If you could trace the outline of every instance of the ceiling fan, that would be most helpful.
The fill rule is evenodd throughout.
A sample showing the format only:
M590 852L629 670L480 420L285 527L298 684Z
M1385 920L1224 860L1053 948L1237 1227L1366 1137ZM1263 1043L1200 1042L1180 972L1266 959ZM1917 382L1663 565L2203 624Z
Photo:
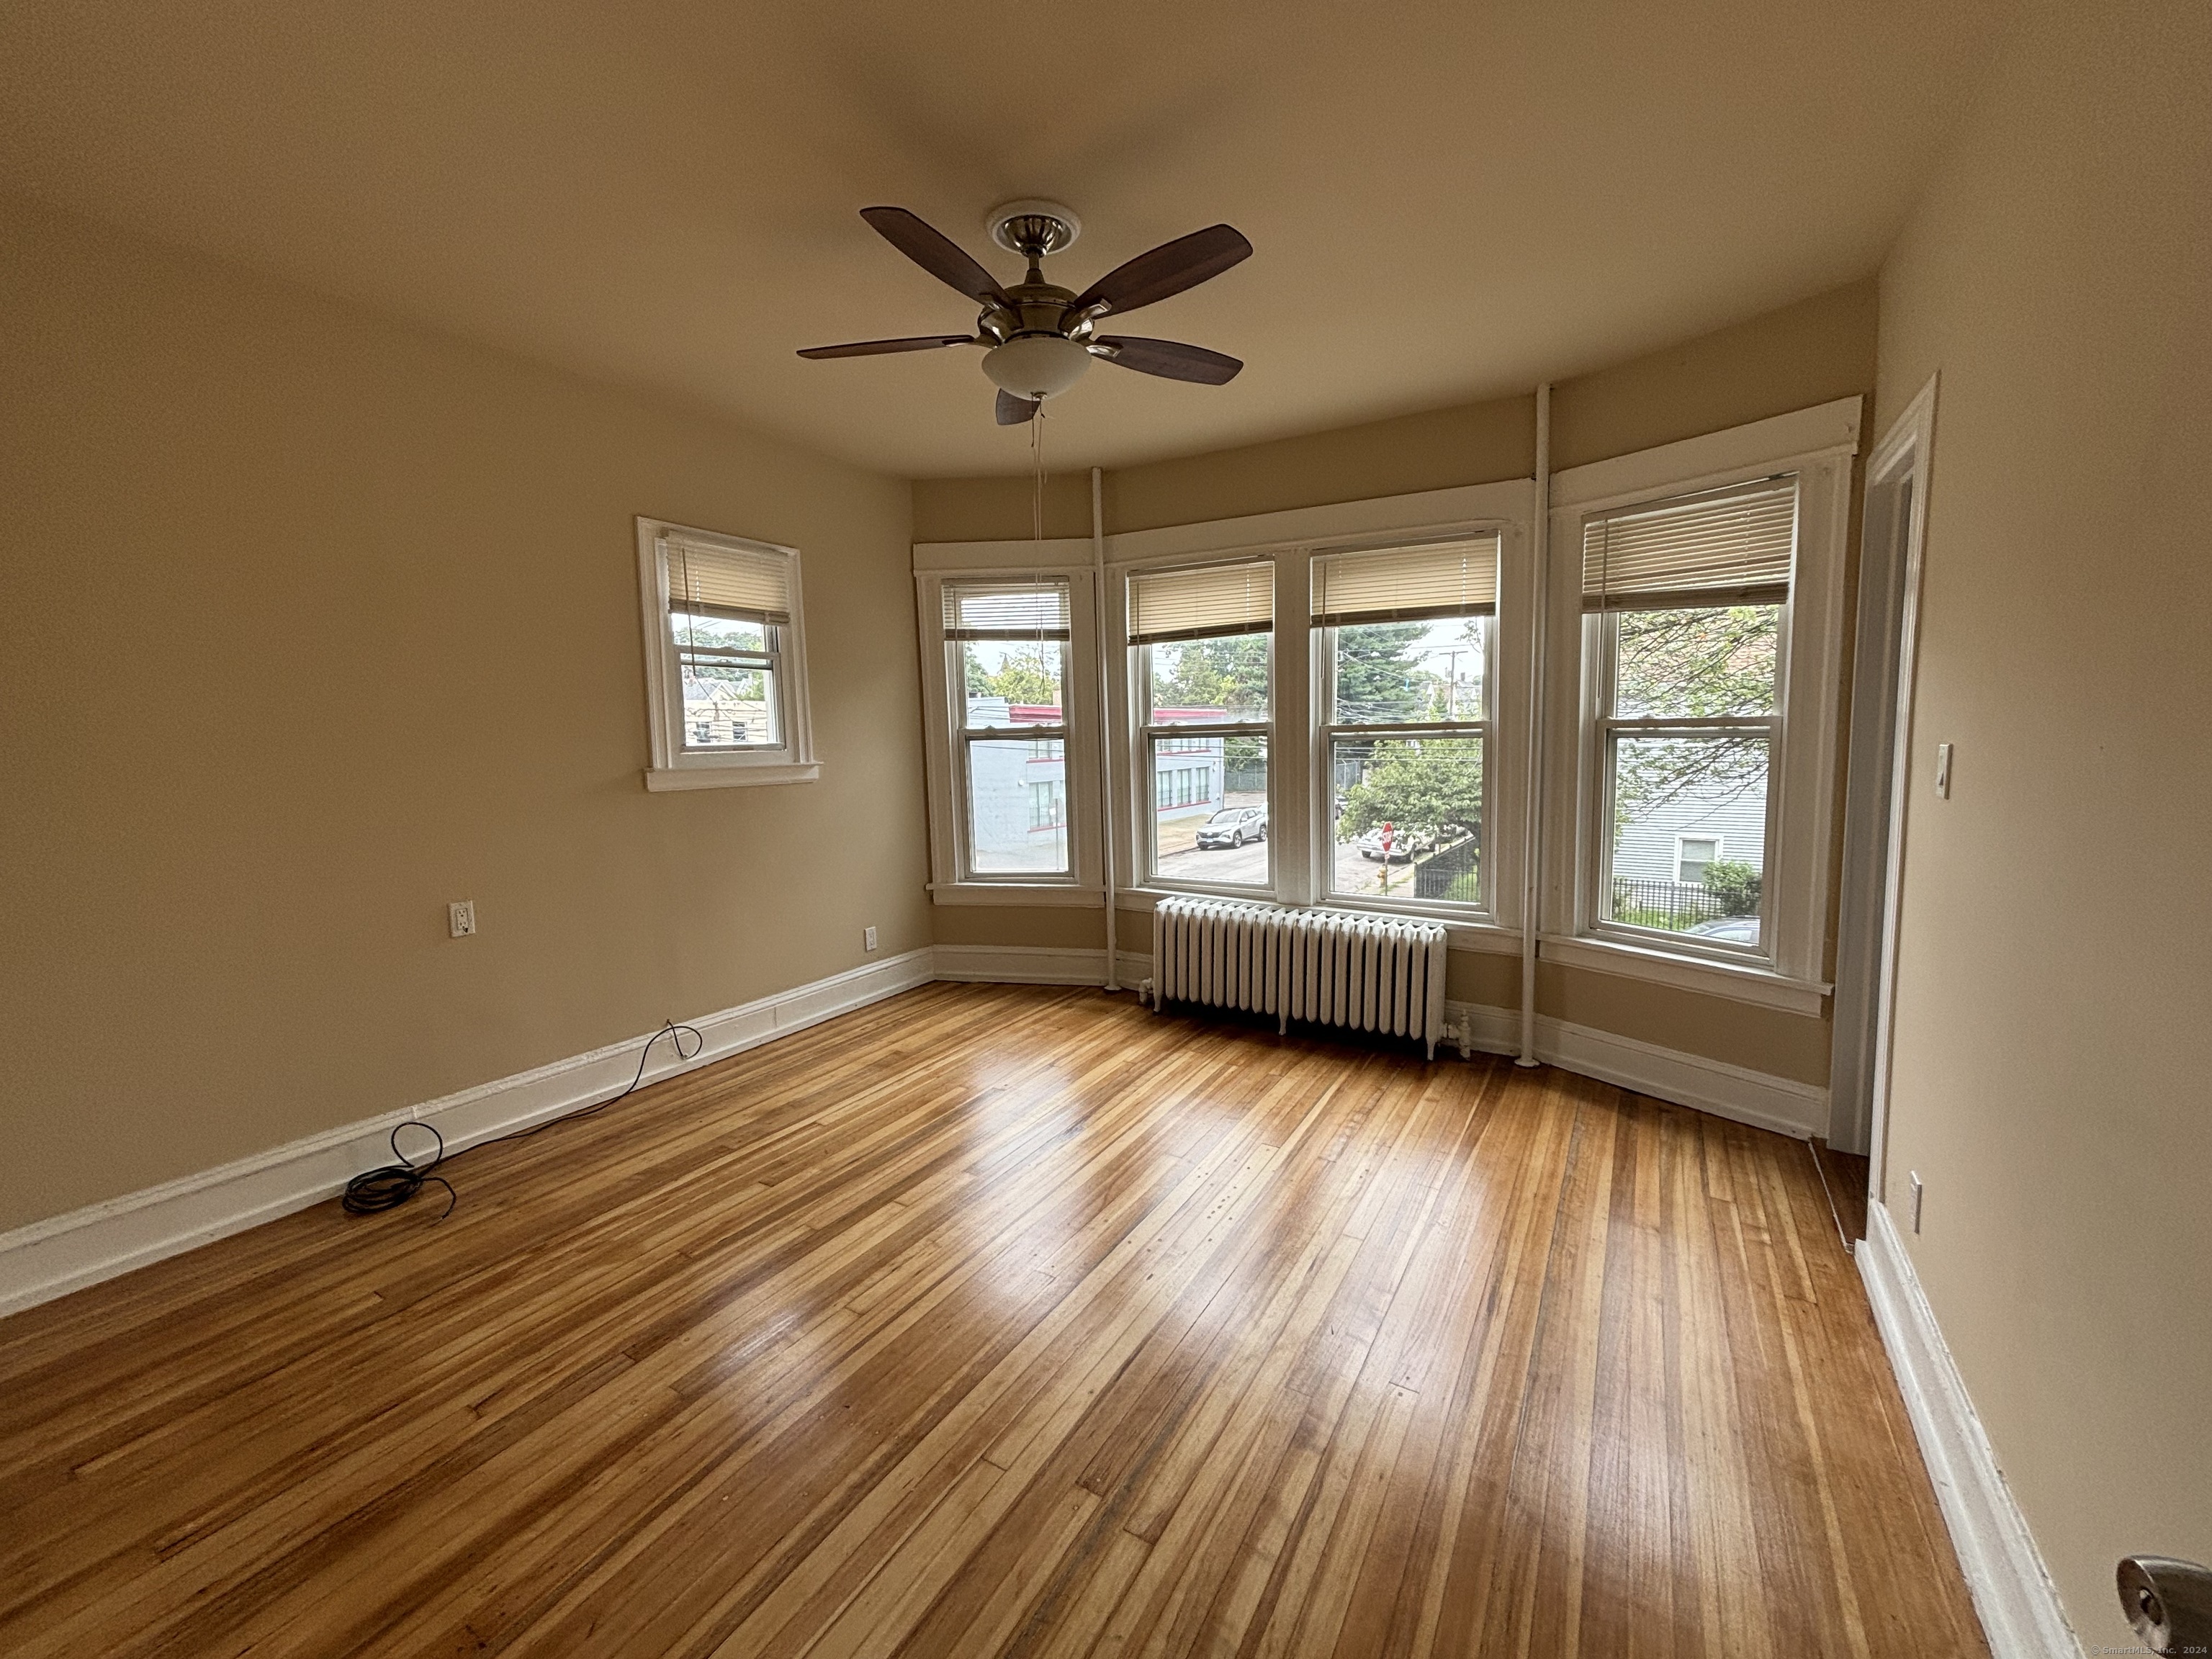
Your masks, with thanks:
M1243 368L1240 359L1177 342L1096 332L1100 320L1159 301L1216 276L1251 255L1251 244L1235 228L1220 223L1167 242L1120 265L1080 294L1044 281L1041 261L1072 245L1081 232L1075 213L1056 203L1024 199L993 210L987 223L993 241L1029 262L1024 281L1006 288L949 239L905 208L876 205L860 210L869 225L916 264L982 306L975 333L870 341L801 349L803 358L822 360L976 345L988 348L981 366L999 388L995 418L1003 426L1034 420L1042 400L1065 392L1079 379L1094 356L1151 375L1208 385L1225 384Z

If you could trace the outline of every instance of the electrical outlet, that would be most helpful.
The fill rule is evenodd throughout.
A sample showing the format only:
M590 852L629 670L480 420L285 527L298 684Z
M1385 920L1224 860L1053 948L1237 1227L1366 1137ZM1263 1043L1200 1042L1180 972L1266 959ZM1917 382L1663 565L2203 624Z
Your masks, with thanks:
M1950 793L1953 744L1947 742L1938 744L1935 783L1939 798L1948 799Z
M1909 1172L1911 1189L1910 1222L1911 1233L1918 1235L1922 1230L1923 1201L1924 1194L1923 1184L1917 1172Z
M864 950L868 952L875 952L878 948L878 928L872 925L864 929Z
M473 936L477 931L473 900L464 900L449 903L449 923L451 937L458 939Z

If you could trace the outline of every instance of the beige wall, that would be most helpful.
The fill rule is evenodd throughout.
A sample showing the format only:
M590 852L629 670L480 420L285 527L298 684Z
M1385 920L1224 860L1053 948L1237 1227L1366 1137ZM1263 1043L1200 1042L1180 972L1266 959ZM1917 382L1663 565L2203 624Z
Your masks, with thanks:
M1875 389L1879 289L1871 277L1677 346L1559 383L1553 392L1553 464L1564 469ZM1115 532L1529 476L1534 465L1534 397L1522 395L1109 472L1101 481L1106 530ZM1605 974L1549 964L1539 976L1539 1011L1577 1024L1821 1086L1829 1080L1828 1018L1784 1013ZM917 540L1006 539L1030 534L1032 487L1024 477L918 480L914 488ZM1098 947L1103 933L1099 915L944 905L935 908L935 937L944 943ZM1518 959L1455 952L1450 994L1458 999L1518 1007ZM1087 481L1057 478L1046 506L1048 535L1089 534ZM1124 921L1122 937L1132 948L1148 948L1149 922L1139 915Z
M1882 272L1881 403L1885 421L1940 369L1899 975L1888 1196L1901 1220L1907 1170L1926 1182L1923 1231L1906 1243L1995 1447L2086 1642L2127 1644L2111 1584L2117 1556L2144 1550L2212 1560L2212 1128L2204 1035L2212 993L2212 793L2206 719L2212 702L2212 11L2197 0L2118 0L2090 9L2039 3ZM1951 799L1930 787L1934 744L1957 745Z
M856 965L871 922L887 955L929 943L906 488L732 427L389 322L221 265L21 206L0 204L0 1030L5 1036L0 1229L67 1210ZM649 796L632 514L642 513L798 544L804 553L821 783ZM444 905L476 900L482 935L447 939Z

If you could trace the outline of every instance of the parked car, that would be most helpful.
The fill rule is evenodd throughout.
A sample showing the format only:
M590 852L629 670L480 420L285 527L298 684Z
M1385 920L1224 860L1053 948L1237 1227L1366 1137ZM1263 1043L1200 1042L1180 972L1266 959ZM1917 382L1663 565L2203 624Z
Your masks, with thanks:
M1352 843L1362 857L1372 861L1402 862L1410 860L1416 854L1433 849L1437 839L1433 831L1401 827L1393 830L1386 858L1382 829L1378 825L1361 836Z
M1267 808L1247 806L1218 810L1198 831L1195 845L1201 849L1241 848L1249 842L1265 841L1268 817Z
M1698 924L1686 930L1687 934L1720 942L1755 946L1759 943L1760 922L1759 916L1726 917Z

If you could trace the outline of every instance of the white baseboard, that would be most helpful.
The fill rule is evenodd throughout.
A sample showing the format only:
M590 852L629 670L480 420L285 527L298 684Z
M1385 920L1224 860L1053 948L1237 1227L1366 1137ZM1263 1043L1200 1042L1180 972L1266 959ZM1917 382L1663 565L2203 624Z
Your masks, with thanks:
M1828 1113L1827 1089L1539 1015L1535 1028L1535 1055L1547 1064L1740 1122L1802 1139L1825 1132ZM1447 1018L1468 1028L1473 1046L1489 1053L1518 1054L1520 1036L1518 1012L1486 1006L1448 1002Z
M1537 1054L1545 1062L1659 1098L1802 1139L1826 1132L1829 1093L1824 1086L1789 1079L1541 1016L1537 1022ZM1103 950L975 945L938 947L938 977L969 981L1098 985L1105 962ZM1488 1006L1448 1002L1447 1018L1469 1029L1471 1047L1488 1052L1516 1054L1519 1041L1518 1012ZM1118 951L1121 984L1133 988L1151 974L1150 954Z
M2013 1497L1886 1206L1871 1202L1866 1238L1856 1253L1880 1334L1893 1367L1972 1599L1995 1659L2081 1659L2082 1650L2028 1527Z
M0 1235L0 1316L40 1303L310 1206L336 1194L354 1175L392 1160L388 1137L395 1125L411 1120L435 1123L450 1152L612 1097L631 1083L645 1033L623 1042L404 1109L335 1128L237 1161ZM936 978L934 950L925 947L689 1021L707 1039L701 1053L684 1061L658 1044L644 1075L651 1082L704 1065L924 983Z
M1103 949L940 945L936 947L936 977L952 981L1058 985L1102 984L1105 954Z

